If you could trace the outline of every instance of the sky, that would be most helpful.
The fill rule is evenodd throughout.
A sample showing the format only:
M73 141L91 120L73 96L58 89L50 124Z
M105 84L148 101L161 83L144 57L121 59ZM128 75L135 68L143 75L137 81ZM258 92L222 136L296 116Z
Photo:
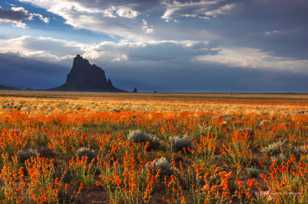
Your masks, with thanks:
M308 0L108 0L0 0L0 84L22 88L31 88L40 89L56 87L63 83L71 67L74 56L79 54L104 69L117 87L131 91L134 87L144 91L283 91L291 92L308 91Z

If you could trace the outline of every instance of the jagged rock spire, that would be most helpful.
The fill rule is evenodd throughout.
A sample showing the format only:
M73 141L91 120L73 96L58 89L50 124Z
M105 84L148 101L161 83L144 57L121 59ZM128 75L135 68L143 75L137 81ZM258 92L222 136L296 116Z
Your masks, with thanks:
M121 91L113 86L112 81L106 77L105 71L99 67L94 64L92 66L88 60L83 58L81 55L77 55L74 59L73 61L73 65L71 70L67 77L65 84L58 88L58 89L62 90L77 91Z

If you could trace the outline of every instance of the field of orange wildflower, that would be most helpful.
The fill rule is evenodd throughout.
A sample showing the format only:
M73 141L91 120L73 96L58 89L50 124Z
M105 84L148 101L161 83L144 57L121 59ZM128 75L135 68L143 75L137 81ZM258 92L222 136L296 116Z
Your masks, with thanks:
M308 203L308 98L304 97L266 96L243 97L203 96L160 95L140 94L105 95L33 93L4 93L0 97L0 203L129 203L133 204L152 203L178 203L182 204L221 203Z

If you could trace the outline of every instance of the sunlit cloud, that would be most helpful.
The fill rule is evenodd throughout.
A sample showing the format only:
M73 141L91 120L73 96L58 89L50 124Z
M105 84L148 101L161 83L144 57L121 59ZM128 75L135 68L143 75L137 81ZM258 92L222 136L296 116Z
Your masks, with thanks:
M91 31L104 33L114 37L118 37L136 40L145 40L149 38L142 32L142 22L140 18L137 22L132 20L136 18L141 14L136 10L124 4L117 6L89 8L85 6L85 5L78 1L71 1L59 0L61 1L49 0L42 1L40 0L21 0L22 2L26 2L45 9L50 12L63 18L66 24L76 28L89 30ZM117 18L121 18L120 22L116 17Z
M11 24L19 28L21 28L25 29L27 26L26 22L31 21L35 18L36 18L45 23L49 23L49 18L42 15L38 13L34 13L29 11L22 7L17 7L13 6L9 9L5 9L0 7L0 24Z
M191 1L185 2L165 0L163 4L166 8L164 13L161 18L168 22L171 21L176 21L177 18L181 17L194 18L205 19L209 19L213 17L217 17L221 15L225 15L232 11L236 6L235 4L226 4L220 5L221 1L219 0L209 0Z
M145 33L149 34L154 32L154 27L150 25L149 24L144 18L143 21L142 19L143 24L142 28Z
M209 63L213 63L220 64L231 67L236 67L256 69L274 69L287 70L296 72L303 71L308 71L308 60L295 59L291 58L274 56L267 52L260 50L252 48L226 48L218 49L217 47L218 53L214 55L197 56L193 59L200 62Z

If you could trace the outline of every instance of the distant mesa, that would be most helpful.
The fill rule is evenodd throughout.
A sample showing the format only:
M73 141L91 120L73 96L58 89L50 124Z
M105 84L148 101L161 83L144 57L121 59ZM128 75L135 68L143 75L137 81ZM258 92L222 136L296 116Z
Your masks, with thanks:
M0 85L0 90L17 90L17 88L11 87Z
M111 79L107 79L106 75L104 70L94 64L93 65L86 59L79 55L77 55L74 59L72 68L70 72L67 76L65 83L61 86L52 90L67 91L86 91L109 92L126 92L113 86Z

